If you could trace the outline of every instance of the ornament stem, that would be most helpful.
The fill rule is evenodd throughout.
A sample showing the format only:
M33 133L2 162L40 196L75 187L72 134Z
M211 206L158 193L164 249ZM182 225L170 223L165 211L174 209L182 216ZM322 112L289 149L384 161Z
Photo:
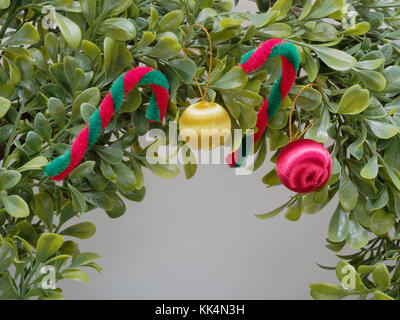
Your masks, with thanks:
M208 39L210 51L209 54L210 54L209 69L207 78L206 87L204 93L203 92L199 83L198 79L195 75L194 77L194 81L195 80L201 96L203 102L207 101L206 100L207 93L209 88L211 72L212 72L212 61L213 53L211 36L210 35L206 28L202 25L198 24L192 24L188 28L183 35L182 44L183 51L186 58L188 58L186 51L185 42L185 37L191 27L200 27L206 34Z
M301 94L304 90L310 87L315 87L320 91L322 98L323 102L325 99L324 93L322 89L319 85L312 83L306 85L302 88L300 90L296 95L291 106L289 116L289 133L290 143L291 141L299 139L309 130L316 120L316 118L313 119L310 123L300 134L296 139L293 139L292 130L292 117L294 110L295 104L297 100Z

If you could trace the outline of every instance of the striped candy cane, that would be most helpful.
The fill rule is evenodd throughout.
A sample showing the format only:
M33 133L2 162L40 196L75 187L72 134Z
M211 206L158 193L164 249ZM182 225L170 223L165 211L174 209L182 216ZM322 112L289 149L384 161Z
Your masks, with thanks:
M269 120L274 117L282 101L291 89L295 81L300 64L300 59L299 54L296 48L292 43L279 39L270 39L261 44L258 48L249 52L243 56L240 65L247 74L260 68L269 59L277 56L281 56L282 66L282 73L278 80L274 84L269 96L266 98L257 114L257 120L256 127L258 130L254 135L254 145L261 137L265 130ZM251 149L246 147L246 136L244 136L242 142L242 146L236 151L226 157L226 163L232 167L240 167L245 161Z
M110 91L106 96L97 110L93 113L88 124L79 134L73 143L71 148L62 155L58 157L45 167L45 174L55 181L63 180L75 168L80 164L89 148L96 143L101 133L109 123L112 117L120 108L124 99L128 94L132 90L138 85L150 85L153 92L146 114L146 118L150 121L162 121L166 113L169 99L169 84L166 78L161 72L148 67L137 67L119 77L113 84Z

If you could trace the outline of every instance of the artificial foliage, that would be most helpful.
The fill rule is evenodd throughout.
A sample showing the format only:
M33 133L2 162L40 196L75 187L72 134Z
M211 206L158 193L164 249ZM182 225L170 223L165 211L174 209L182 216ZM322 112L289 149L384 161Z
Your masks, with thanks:
M186 38L187 58L182 51L183 35L192 23L204 25L211 34L214 56L207 101L218 103L228 111L234 128L255 128L256 113L281 73L280 59L270 59L263 68L247 75L238 64L242 55L256 48L264 41L273 38L282 38L296 46L300 54L300 68L295 85L283 101L255 148L255 170L265 170L263 164L267 158L276 163L278 152L289 143L289 110L292 100L302 87L313 82L322 88L325 99L314 87L303 90L296 103L294 136L301 132L300 122L305 124L317 118L304 137L326 144L332 158L332 175L325 188L306 195L295 194L279 208L256 217L266 220L280 214L292 221L300 219L302 214L316 214L332 201L338 204L327 227L327 247L340 257L337 268L338 284L318 283L311 285L311 296L316 299L338 299L350 296L357 298L400 299L400 136L400 31L400 3L392 0L299 0L257 1L260 13L236 12L230 1L208 0L79 0L0 0L0 198L0 299L62 299L62 289L40 288L42 266L54 266L57 280L70 279L88 282L87 268L101 269L96 263L99 255L89 252L79 252L79 240L91 237L96 231L85 212L101 207L111 219L125 214L125 201L141 201L145 195L143 171L148 169L161 178L173 178L179 174L179 168L171 164L150 164L138 139L152 128L160 128L168 134L168 121L177 121L184 110L198 94L193 75L197 76L203 89L206 85L208 42L204 34L189 29ZM112 83L126 71L142 65L158 70L168 78L170 99L164 123L148 122L146 113L152 92L150 85L132 90L78 167L61 183L57 183L44 174L43 167L66 151L109 91ZM274 168L261 179L266 186L280 185ZM356 281L353 287L346 289L339 283L346 277L344 270L351 273ZM188 179L196 173L196 164L186 164L183 170ZM344 249L353 253L344 256L340 251Z

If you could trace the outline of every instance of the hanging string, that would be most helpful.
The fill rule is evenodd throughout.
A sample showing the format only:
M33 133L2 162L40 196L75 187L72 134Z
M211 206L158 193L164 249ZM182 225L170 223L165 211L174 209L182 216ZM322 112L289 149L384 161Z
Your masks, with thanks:
M308 88L312 87L316 87L320 92L322 97L322 101L325 101L325 98L324 93L322 89L319 85L312 83L311 84L305 85L296 95L291 106L289 116L289 134L290 142L294 141L292 133L292 117L294 110L295 104L297 100L303 91ZM313 119L309 124L300 134L295 140L300 139L311 127L315 122L318 119L314 118Z
M212 42L210 34L204 26L199 24L192 24L188 28L183 35L182 46L185 57L188 58L186 51L185 40L186 35L191 27L200 27L206 34L208 39L210 51L209 53L210 57L209 62L209 68L206 85L204 93L204 95L199 82L197 77L195 76L194 75L194 80L195 80L201 96L203 102L205 102L210 83L210 78L212 70L212 56L213 58Z

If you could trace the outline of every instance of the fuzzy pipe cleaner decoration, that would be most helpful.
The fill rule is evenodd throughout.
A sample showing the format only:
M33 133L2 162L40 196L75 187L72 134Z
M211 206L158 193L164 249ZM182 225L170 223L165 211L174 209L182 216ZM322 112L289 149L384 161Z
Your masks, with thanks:
M266 98L257 114L257 120L256 127L258 130L254 135L254 145L261 137L265 130L269 120L273 118L277 111L282 101L291 89L295 81L300 64L300 58L296 47L292 43L279 39L270 39L261 44L258 48L249 52L242 56L242 60L239 64L247 74L262 67L267 60L277 56L281 56L282 68L282 73L278 80L274 84L269 96ZM246 158L253 148L246 147L246 136L243 136L241 147L226 158L226 163L232 167L239 167L244 163Z
M138 85L150 85L153 91L148 108L146 112L146 118L150 121L162 121L167 110L169 98L169 84L166 78L161 72L148 67L137 67L122 75L113 83L111 90L106 96L97 110L93 113L88 124L80 133L73 143L71 148L62 155L58 157L45 167L45 174L55 181L63 180L73 169L79 165L89 148L97 142L98 138L110 121L112 117L120 108L124 99L128 94L132 90Z

